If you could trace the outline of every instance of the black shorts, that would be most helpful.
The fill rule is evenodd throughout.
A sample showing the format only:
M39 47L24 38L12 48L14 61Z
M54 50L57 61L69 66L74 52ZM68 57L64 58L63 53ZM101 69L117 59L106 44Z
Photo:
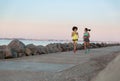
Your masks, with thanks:
M89 38L84 38L84 42L90 42Z
M78 41L78 39L73 39L73 41Z

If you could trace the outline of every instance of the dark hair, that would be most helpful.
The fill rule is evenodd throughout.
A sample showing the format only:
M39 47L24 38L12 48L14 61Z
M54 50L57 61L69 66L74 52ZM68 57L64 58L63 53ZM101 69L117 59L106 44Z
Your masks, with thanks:
M75 28L77 30L79 29L75 26L74 25L72 29L74 32Z
M85 28L85 31L91 31L91 29Z

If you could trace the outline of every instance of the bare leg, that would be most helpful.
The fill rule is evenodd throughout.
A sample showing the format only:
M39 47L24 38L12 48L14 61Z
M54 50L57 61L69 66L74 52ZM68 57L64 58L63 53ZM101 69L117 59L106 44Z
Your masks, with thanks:
M87 45L88 48L90 48L90 42L88 42Z
M75 40L73 43L74 43L74 54L76 52L76 48L77 44Z
M87 42L87 47L88 53L90 50L90 44L91 43Z
M87 49L87 45L85 41L84 43L84 49L86 50Z
M88 42L84 42L84 44L85 54L89 53L88 52Z

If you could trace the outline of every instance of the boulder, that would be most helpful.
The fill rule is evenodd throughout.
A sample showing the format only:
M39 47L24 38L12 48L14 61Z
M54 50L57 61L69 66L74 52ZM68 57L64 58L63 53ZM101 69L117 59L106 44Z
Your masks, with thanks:
M53 44L48 44L46 47L48 53L52 53L61 52L62 50L60 44L55 43Z
M71 51L75 48L74 47L73 43L65 43L61 45L62 52L63 51ZM77 50L83 49L83 45L79 44L77 44Z
M28 52L27 50L29 50L29 52L28 54L33 55L37 55L38 54L37 51L38 50L37 46L36 46L33 44L28 44L27 46L26 44L26 49L27 49L26 52Z
M98 48L98 46L94 43L90 43L90 48Z
M101 43L96 43L96 45L99 49L100 48L102 47Z
M12 58L13 56L12 52L10 48L8 46L4 45L5 46L0 46L0 59L8 58Z
M43 45L39 45L38 47L37 45L37 53L40 54L47 54L47 50L46 47L42 46Z
M101 47L107 47L107 44L105 43L101 43Z
M73 43L69 43L66 45L67 51L69 51L73 50L74 46L73 47Z
M16 39L15 39L9 43L8 46L10 49L11 47L12 52L15 57L20 57L25 55L25 47L24 43L23 43L20 41ZM16 56L16 54L17 54L17 55Z
M28 48L26 48L25 51L26 56L28 56L32 55L32 51Z
M62 52L67 51L68 51L68 44L66 43L65 43L61 44L61 46Z
M57 51L57 47L56 49L53 44L48 44L47 46L46 44L46 49L48 53L55 53Z
M77 50L79 50L84 49L84 45L82 44L77 44Z
M56 46L59 50L59 52L62 52L61 43L56 43Z

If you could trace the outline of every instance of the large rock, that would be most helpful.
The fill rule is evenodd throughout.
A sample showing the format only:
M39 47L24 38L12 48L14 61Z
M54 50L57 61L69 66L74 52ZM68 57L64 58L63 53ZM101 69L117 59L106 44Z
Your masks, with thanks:
M97 46L96 43L90 43L90 48L98 48L98 44Z
M24 43L23 43L20 41L16 39L12 41L11 41L9 45L7 46L11 48L12 52L15 57L20 57L25 55L25 47Z
M101 43L102 48L103 47L107 47L107 43Z
M77 50L79 50L84 49L84 45L82 44L77 44Z
M67 51L72 51L74 47L73 44L74 43L69 43L66 45Z
M37 51L38 50L37 46L36 46L33 44L29 44L27 45L26 46L26 54L31 55L37 55L38 54ZM27 50L29 50L29 54L28 51Z
M3 46L0 46L0 59L4 59L5 57L4 53L4 49Z
M73 43L63 43L61 46L62 51L71 51L75 48L74 47Z
M46 47L46 49L48 53L52 53L61 52L62 50L60 44L55 43L53 44L48 44Z
M48 53L46 47L40 45L38 46L37 47L37 53L40 54L47 54Z
M28 48L26 48L25 51L26 56L28 56L32 55L32 51Z
M67 51L68 51L68 44L66 43L65 43L61 44L61 46L62 52Z
M61 43L56 43L56 47L58 48L59 52L62 52Z
M96 43L96 46L99 48L103 47L102 46L102 44L100 43Z
M38 46L32 45L34 44L30 44L26 46L26 51L25 52L27 56L32 55L45 54L47 53L47 51L46 47L40 45Z
M8 46L4 45L5 46L0 46L0 59L8 58L12 58L13 56L13 55L10 48Z

